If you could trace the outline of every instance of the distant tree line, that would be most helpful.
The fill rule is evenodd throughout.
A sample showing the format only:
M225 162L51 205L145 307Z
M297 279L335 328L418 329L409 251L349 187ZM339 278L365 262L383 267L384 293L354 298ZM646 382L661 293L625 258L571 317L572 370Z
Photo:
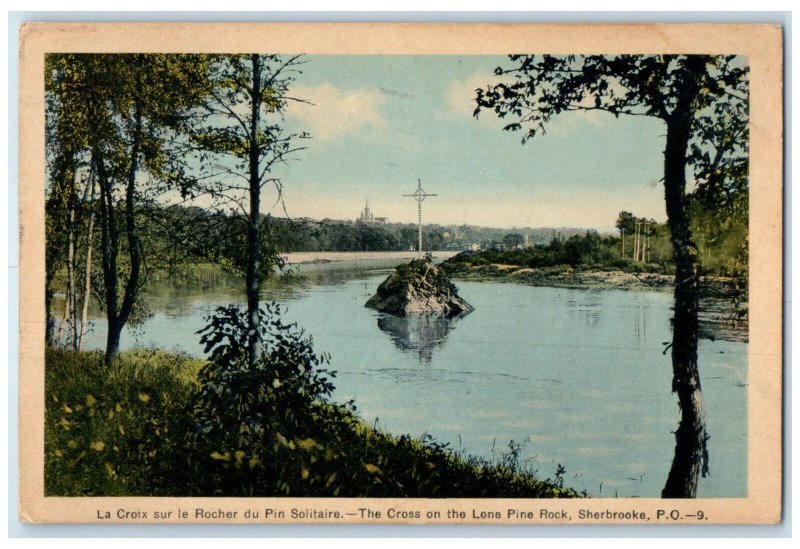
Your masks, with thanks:
M500 246L475 252L465 251L447 261L445 265L453 272L457 271L460 265L487 265L493 263L514 265L527 268L546 268L564 266L606 270L613 270L617 269L629 271L672 272L674 268L668 258L656 256L659 261L643 264L637 264L629 257L623 258L621 251L621 238L600 235L597 231L589 230L580 235L573 235L568 238L554 237L549 243L526 247L516 246Z
M699 274L729 277L733 279L740 298L746 299L746 292L748 273L747 248L748 213L747 208L748 201L747 188L731 191L728 205L718 205L705 199L701 189L687 196L689 222L697 252L697 266ZM635 260L637 225L639 236L639 247L646 245L646 256L640 255L640 264L672 265L674 253L670 229L666 223L658 223L651 219L636 216L630 212L621 211L615 224L620 234L612 238L621 256Z
M467 251L450 260L451 264L467 264L474 265L500 263L532 268L554 267L561 265L609 270L618 269L629 271L674 273L673 250L668 224L637 216L630 212L621 211L616 223L620 235L602 235L593 230L567 237L556 235L547 243L523 247L521 234L513 233L506 235L501 243L475 252ZM746 241L747 221L746 210L741 209L721 226L714 221L719 215L718 210L706 210L696 198L692 198L691 224L697 234L698 268L701 274L733 278L735 293L739 300L746 299L745 289L747 276L746 247L741 244ZM638 260L635 252L636 248L637 222L639 226ZM746 196L741 199L746 202Z
M279 249L284 252L337 251L402 251L415 250L417 246L417 225L400 223L373 224L327 219L320 221L309 219L289 219L272 217L270 222L273 228L271 235ZM484 248L523 246L526 239L522 233L500 228L482 227L470 225L453 225L423 224L423 248L428 251L445 250L459 251L473 247ZM547 242L555 230L549 228L521 229L528 234L530 244ZM582 233L582 229L566 228L558 230L558 234L568 236Z

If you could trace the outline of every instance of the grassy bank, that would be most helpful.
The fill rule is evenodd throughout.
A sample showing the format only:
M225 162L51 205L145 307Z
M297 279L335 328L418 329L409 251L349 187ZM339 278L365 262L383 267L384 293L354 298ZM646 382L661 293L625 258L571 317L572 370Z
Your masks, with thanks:
M454 453L434 440L392 435L365 424L352 408L319 401L308 410L307 424L314 426L302 438L267 432L257 451L212 447L197 428L193 406L204 361L157 351L126 352L113 366L104 366L101 354L48 350L46 360L45 492L50 496L249 496L454 497L578 497L578 493L563 486L562 469L553 480L543 480L519 463L519 446L510 443L509 452L494 461Z

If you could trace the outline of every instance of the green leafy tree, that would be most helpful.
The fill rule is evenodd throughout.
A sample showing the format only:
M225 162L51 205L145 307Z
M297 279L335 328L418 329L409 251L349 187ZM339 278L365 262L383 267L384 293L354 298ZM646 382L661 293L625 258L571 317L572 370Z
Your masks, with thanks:
M644 261L650 260L644 256L642 246L647 246L648 254L650 249L651 242L650 241L658 232L657 227L658 225L653 218L648 219L643 217L639 218L630 212L625 211L621 211L618 216L616 223L617 228L620 232L621 237L626 234L629 245L624 248L631 248L631 254L626 254L626 257L635 257L637 249L635 244L637 237L639 240L639 247L640 259Z
M636 224L638 220L631 212L625 211L621 211L618 216L617 221L615 225L619 231L623 231L624 230L626 234L632 234L635 230Z
M690 149L690 157L696 188L688 197L693 229L700 238L699 259L704 270L733 277L735 284L735 301L739 306L738 315L744 317L747 313L748 262L749 158L749 145L748 103L744 89L738 91L742 98L730 105L716 105L706 110L701 117L700 130L706 137L703 143L693 143Z
M710 176L715 172L706 169L714 163L700 157L706 150L726 151L722 155L739 156L729 151L747 149L742 143L743 133L733 134L718 122L738 116L747 124L748 71L735 56L678 55L555 56L511 55L512 68L498 68L495 75L510 77L509 81L478 90L476 115L483 109L493 110L500 118L512 120L505 126L506 130L524 130L523 142L543 132L553 117L568 111L602 110L617 116L647 116L663 121L666 132L664 159L664 193L675 263L673 337L672 341L673 391L677 394L681 415L672 467L662 493L663 497L695 497L699 476L707 473L707 437L697 360L699 289L697 248L692 238L687 195L687 169L700 169Z
M523 235L516 233L508 233L503 238L503 243L506 249L513 249L520 246L524 243L524 239Z
M46 173L49 181L45 206L46 218L46 306L48 317L46 338L49 344L61 343L65 324L69 324L70 344L75 350L78 346L76 307L77 295L76 274L79 228L84 208L80 201L80 173L84 163L80 153L87 137L81 131L81 116L70 107L80 98L71 88L72 74L52 56L48 56L45 67L46 85L46 142L47 158ZM58 333L54 333L55 319L50 317L53 303L54 281L57 270L66 267L68 280L65 296L65 311ZM56 78L60 71L63 77Z
M418 234L417 230L412 227L404 227L400 229L400 234L399 238L400 242L400 245L403 250L414 250L417 244L418 240Z
M102 289L95 295L105 311L108 324L105 359L108 364L117 357L122 329L131 319L140 304L137 299L145 282L148 256L140 231L142 208L169 192L186 193L192 183L186 178L184 160L171 146L178 141L187 116L203 95L192 83L202 79L205 68L201 56L151 55L60 54L49 56L46 92L54 107L47 113L53 116L52 127L69 127L68 138L58 138L59 147L53 156L64 166L53 171L52 189L63 189L77 166L76 157L91 168L92 189L96 177L98 200L90 205L96 209L100 227L100 261L102 269ZM54 259L58 252L54 250L49 259ZM69 191L75 196L75 184Z
M265 238L269 230L269 217L261 214L262 193L267 186L274 187L277 197L276 203L281 201L282 181L273 175L273 168L290 160L302 148L296 144L309 135L286 132L283 117L288 104L299 100L290 96L290 88L303 62L300 56L254 54L206 56L210 66L209 78L199 82L207 97L199 113L204 117L193 126L191 143L204 170L196 179L204 181L204 190L217 200L216 208L227 209L236 223L232 230L244 232L245 249L229 258L232 264L241 268L245 275L249 329L247 350L251 366L255 367L261 353L261 341L257 334L260 321L259 303L261 282L281 260L271 241Z

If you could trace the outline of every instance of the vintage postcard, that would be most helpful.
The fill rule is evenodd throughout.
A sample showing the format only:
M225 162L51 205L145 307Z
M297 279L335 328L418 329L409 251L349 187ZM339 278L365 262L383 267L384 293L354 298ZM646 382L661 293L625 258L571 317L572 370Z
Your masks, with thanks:
M770 25L338 24L49 24L28 24L20 30L20 514L23 521L85 523L680 524L777 523L782 517L782 28Z

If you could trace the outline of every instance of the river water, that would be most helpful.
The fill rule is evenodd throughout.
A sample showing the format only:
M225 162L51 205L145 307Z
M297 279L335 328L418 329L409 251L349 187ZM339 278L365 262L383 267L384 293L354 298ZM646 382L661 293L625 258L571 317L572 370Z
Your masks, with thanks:
M316 351L331 354L331 368L338 371L334 401L354 400L363 419L395 434L430 435L455 451L498 459L512 440L521 446L520 461L551 478L559 463L565 467L564 484L600 497L659 497L671 462L678 417L677 399L671 392L671 364L664 344L670 340L671 294L665 292L567 289L486 282L457 282L461 296L475 307L475 312L461 319L401 319L380 314L362 306L389 271L385 266L357 270L342 262L334 266L301 268L309 278L302 284L280 284L265 291L265 298L287 304L286 315L314 337ZM699 361L709 435L710 476L700 480L699 497L742 497L747 495L747 343L718 338L700 340ZM236 293L224 288L193 295L189 292L154 294L148 299L154 314L139 327L123 333L121 348L145 346L203 355L196 333L216 306L244 300ZM104 320L97 318L86 343L89 348L103 348L105 333Z

